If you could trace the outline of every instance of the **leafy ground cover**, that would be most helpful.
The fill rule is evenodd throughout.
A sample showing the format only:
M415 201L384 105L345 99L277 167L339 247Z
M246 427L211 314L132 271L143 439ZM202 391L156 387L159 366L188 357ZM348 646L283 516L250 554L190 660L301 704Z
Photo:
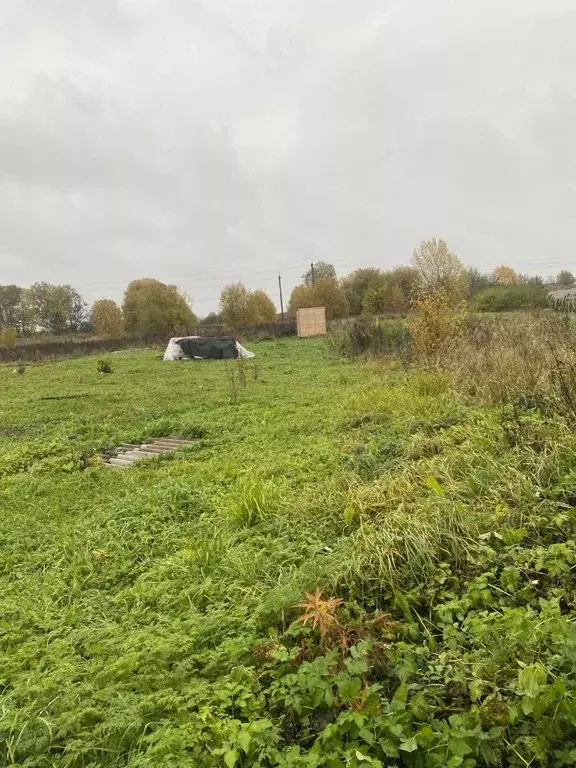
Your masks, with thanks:
M33 768L272 766L340 768L344 766L562 766L576 763L576 657L574 569L576 561L576 438L566 418L540 409L528 397L513 406L482 406L469 394L458 394L448 373L403 370L391 363L347 362L332 356L324 342L289 340L254 344L255 361L162 364L150 351L112 355L112 375L99 374L94 357L34 367L20 376L0 367L0 763ZM101 468L94 456L108 447L167 434L197 437L195 446L123 471Z

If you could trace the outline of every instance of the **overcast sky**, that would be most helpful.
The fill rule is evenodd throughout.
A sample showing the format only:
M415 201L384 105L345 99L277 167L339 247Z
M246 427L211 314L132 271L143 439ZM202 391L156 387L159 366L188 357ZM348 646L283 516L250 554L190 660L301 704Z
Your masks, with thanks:
M2 0L0 4L0 283L65 282L75 285L90 301L103 295L119 299L129 279L150 276L178 284L191 295L199 315L216 308L221 285L237 278L275 294L279 267L288 293L311 260L332 260L341 275L360 265L388 267L409 262L412 250L424 237L443 236L465 263L487 268L506 262L522 271L576 269L576 3L571 0Z

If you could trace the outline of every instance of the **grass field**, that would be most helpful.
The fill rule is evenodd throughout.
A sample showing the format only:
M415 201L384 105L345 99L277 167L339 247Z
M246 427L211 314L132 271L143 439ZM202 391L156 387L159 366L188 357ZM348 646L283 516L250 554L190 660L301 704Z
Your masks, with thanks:
M152 351L113 354L113 375L98 374L95 357L31 367L22 377L0 367L0 765L30 768L187 768L221 766L328 766L558 766L576 764L576 656L574 567L576 563L576 441L571 423L528 402L512 407L483 406L456 391L447 373L404 369L391 363L347 362L330 355L326 342L289 340L252 344L256 360L163 364ZM106 448L168 434L198 438L194 445L174 455L117 470L99 466L97 455Z

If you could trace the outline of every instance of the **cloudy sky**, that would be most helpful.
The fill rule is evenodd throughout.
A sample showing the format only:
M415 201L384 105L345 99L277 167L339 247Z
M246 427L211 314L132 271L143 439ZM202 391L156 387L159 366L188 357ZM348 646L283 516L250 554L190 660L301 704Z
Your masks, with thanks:
M221 285L236 278L274 293L279 268L288 292L311 260L332 260L340 275L360 265L388 267L407 262L415 245L426 236L444 236L465 263L490 268L503 262L526 272L576 268L576 4L571 0L93 0L2 0L0 10L0 283L65 282L75 285L89 300L103 296L119 298L128 280L146 275L178 284L193 297L195 310L202 315L215 308Z

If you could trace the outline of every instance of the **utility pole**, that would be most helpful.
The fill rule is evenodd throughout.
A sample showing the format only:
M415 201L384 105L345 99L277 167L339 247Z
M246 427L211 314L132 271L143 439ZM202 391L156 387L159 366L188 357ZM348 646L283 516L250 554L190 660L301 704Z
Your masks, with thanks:
M280 273L278 277L279 291L280 300L281 314L282 322L284 322L284 310L283 301L282 284L282 280L281 275Z
M311 277L312 285L316 284L315 283L315 276L314 263L311 263Z

